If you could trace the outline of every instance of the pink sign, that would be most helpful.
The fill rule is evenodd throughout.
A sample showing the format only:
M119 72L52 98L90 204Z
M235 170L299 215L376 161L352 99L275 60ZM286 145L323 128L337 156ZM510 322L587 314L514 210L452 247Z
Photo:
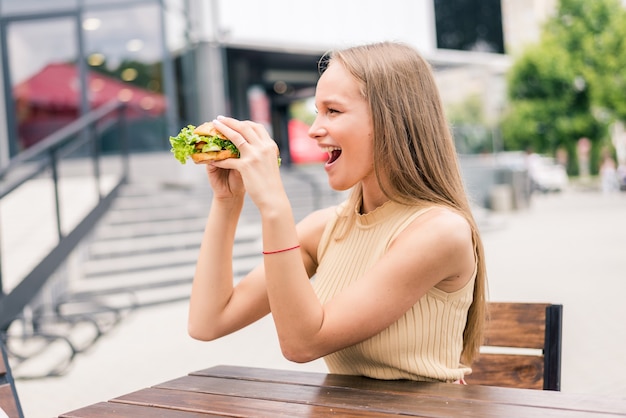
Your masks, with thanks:
M318 147L317 142L308 135L309 126L300 120L292 119L288 123L288 129L290 153L293 163L305 163L324 162L328 160L328 153L323 151Z

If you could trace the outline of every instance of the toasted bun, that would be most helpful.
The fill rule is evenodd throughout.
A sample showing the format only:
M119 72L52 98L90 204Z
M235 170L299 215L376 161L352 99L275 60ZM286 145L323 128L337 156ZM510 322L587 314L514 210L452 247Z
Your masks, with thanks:
M194 129L193 133L196 134L204 136L217 136L222 139L227 139L224 135L215 128L212 122L205 122Z
M229 150L223 150L219 151L212 151L201 153L195 153L190 155L195 164L206 164L212 161L218 161L223 160L229 158L235 158L238 156Z

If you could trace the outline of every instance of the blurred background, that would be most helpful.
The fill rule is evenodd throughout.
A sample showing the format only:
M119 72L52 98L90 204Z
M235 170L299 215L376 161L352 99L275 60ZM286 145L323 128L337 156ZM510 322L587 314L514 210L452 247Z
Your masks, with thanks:
M399 40L415 46L432 65L454 136L464 177L486 243L492 299L564 303L563 391L624 396L626 367L621 348L626 344L625 309L618 297L625 289L626 207L626 1L620 0L360 0L300 2L285 0L0 0L0 331L7 346L26 416L50 416L218 363L325 370L323 364L293 365L282 359L269 323L213 344L190 342L185 331L186 300L210 196L201 169L176 162L170 154L168 138L189 123L195 125L223 114L264 123L280 147L286 186L298 220L313 209L339 202L344 196L329 189L321 166L326 157L306 135L315 113L312 105L319 57L330 49L383 40ZM258 262L260 228L254 208L248 203L239 229L234 264L239 278ZM245 350L253 339L256 350Z

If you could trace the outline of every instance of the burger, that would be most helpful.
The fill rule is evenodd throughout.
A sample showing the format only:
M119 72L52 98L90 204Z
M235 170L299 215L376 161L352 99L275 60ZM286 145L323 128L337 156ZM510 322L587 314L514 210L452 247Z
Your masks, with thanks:
M213 122L206 122L197 127L189 125L181 129L177 136L169 138L171 146L171 151L177 160L184 164L189 156L196 164L204 164L229 158L239 158L239 151L236 146L214 127Z

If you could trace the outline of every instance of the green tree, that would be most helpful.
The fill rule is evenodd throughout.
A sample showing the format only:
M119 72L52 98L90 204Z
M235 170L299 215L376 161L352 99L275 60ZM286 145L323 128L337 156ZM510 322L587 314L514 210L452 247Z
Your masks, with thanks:
M559 147L567 150L571 165L569 169L570 173L576 173L575 144L580 137L588 137L592 142L592 171L597 169L599 151L606 137L607 125L613 117L626 121L626 99L623 94L626 86L626 12L618 0L560 0L557 12L546 24L540 42L526 50L516 61L509 74L509 107L502 121L504 144L509 149L525 149L530 147L539 152L553 154Z
M621 5L619 0L597 0L593 1L573 0L561 0L559 14L546 28L545 38L568 51L572 63L592 87L591 91L593 104L606 110L613 116L626 120L626 102L623 98L623 92L626 86L626 11Z

